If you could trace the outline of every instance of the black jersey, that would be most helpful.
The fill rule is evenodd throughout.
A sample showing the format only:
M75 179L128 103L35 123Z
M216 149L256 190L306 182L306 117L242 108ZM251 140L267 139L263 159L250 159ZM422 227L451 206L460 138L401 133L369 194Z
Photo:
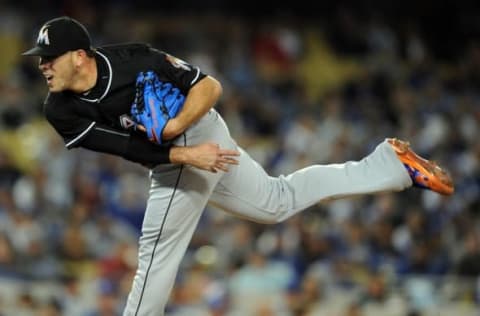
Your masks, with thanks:
M133 125L129 118L130 110L135 94L135 86L136 78L139 72L151 70L155 71L160 80L171 83L182 91L185 96L191 87L205 77L198 67L194 67L177 58L153 48L145 44L125 44L121 45L104 46L97 48L95 54L98 75L96 85L88 92L81 94L76 94L70 91L65 91L57 93L49 93L44 104L44 110L46 118L55 129L63 138L67 148L82 147L101 152L117 155L132 161L148 164L156 164L169 162L168 155L170 146L154 144L148 140L145 134L129 129Z

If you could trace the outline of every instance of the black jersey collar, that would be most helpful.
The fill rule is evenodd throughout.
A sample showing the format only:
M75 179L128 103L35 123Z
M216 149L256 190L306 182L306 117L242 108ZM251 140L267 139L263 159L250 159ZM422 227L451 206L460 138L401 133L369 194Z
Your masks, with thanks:
M113 74L111 64L108 58L102 53L97 50L95 56L97 67L97 81L94 87L86 93L77 95L82 100L88 102L97 103L101 101L105 97L109 91L111 86Z

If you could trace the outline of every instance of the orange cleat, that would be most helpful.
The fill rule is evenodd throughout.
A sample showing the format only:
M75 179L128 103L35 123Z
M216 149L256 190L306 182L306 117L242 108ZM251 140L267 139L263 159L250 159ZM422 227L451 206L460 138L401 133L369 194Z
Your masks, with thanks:
M392 138L386 139L396 152L398 157L406 168L412 180L414 186L426 189L428 189L443 195L451 195L454 191L453 181L446 171L439 167L436 163L423 158L417 155L411 148L408 142Z

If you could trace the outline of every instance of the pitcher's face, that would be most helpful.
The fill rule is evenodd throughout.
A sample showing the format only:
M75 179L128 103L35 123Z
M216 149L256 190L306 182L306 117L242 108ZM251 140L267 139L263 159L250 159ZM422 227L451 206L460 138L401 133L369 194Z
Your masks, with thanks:
M47 56L40 57L39 64L39 68L45 78L50 92L59 92L63 91L68 90L72 87L75 75L77 71L74 62L74 55L72 51L69 51L59 56L51 57L45 57Z

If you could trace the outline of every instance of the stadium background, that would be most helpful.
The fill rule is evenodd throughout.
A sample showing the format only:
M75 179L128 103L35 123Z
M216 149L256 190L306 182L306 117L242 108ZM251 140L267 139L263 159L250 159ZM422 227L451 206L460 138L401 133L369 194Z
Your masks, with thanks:
M68 14L87 25L95 45L142 40L197 65L223 82L225 92L216 108L224 115L236 139L274 176L314 163L334 163L363 157L386 136L409 139L419 153L436 159L450 169L456 182L456 194L448 199L419 189L323 203L280 225L266 226L238 220L208 206L185 258L169 306L169 315L313 316L478 315L480 300L480 228L479 224L480 156L480 44L480 10L474 1L362 1L325 1L319 4L298 1L264 9L250 3L234 4L222 1L129 1L27 1L0 1L0 315L24 316L97 316L119 315L128 292L136 261L136 246L148 185L146 169L110 156L80 150L66 151L60 139L41 118L41 104L47 88L36 69L36 60L19 58L19 53L31 45L42 22L59 15Z

